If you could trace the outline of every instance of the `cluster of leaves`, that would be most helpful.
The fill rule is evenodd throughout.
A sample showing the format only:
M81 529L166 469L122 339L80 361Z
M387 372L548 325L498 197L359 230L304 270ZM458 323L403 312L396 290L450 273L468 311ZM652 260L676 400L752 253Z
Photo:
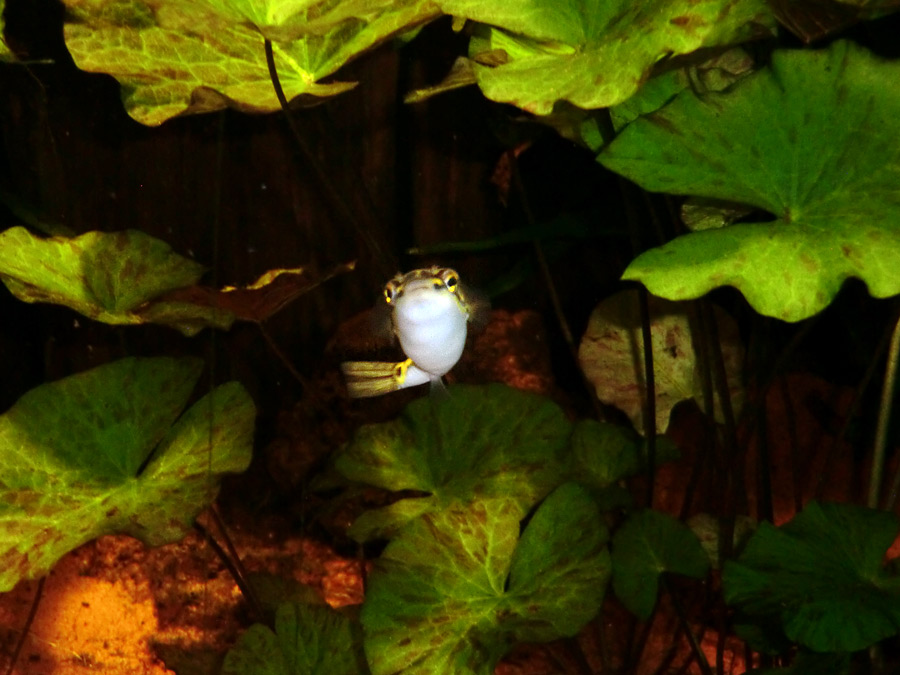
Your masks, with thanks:
M335 96L354 84L322 81L359 54L446 14L471 23L469 50L445 82L413 99L474 82L488 98L530 111L592 150L602 165L651 191L698 197L683 217L692 232L636 258L623 275L669 300L691 299L726 284L738 288L757 312L792 322L807 318L829 304L847 277L862 278L876 298L900 293L900 150L894 141L900 111L899 66L846 41L824 49L776 51L760 69L709 67L701 88L671 66L674 57L698 67L700 53L774 34L777 19L795 28L802 23L792 4L759 0L631 0L385 1L66 0L66 42L78 66L118 77L127 111L144 124L158 124L175 115L233 106L253 112L276 109L264 47L268 41L287 96ZM624 502L615 482L642 469L640 444L620 430L590 422L572 424L549 402L495 387L456 389L449 403L415 402L398 421L363 429L335 460L341 478L399 493L395 503L362 515L350 532L360 539L391 538L372 579L362 618L367 663L374 673L432 672L439 666L486 673L513 642L571 635L596 612L610 577L617 594L638 616L649 616L662 570L702 577L707 564L694 537L676 522L652 511L636 513L615 534L610 558L601 512ZM0 438L9 447L34 447L3 477L0 539L5 539L6 583L44 571L61 552L109 527L159 542L173 537L186 523L155 511L136 517L135 486L164 504L169 495L192 490L193 450L200 446L194 418L217 427L193 408L166 433L187 398L144 416L161 426L135 422L111 402L108 416L93 410L83 388L99 370L35 391L0 420ZM897 532L892 516L846 506L813 504L781 529L762 525L738 560L724 566L725 598L748 618L746 636L760 649L780 649L790 640L827 657L804 652L789 672L845 672L849 653L898 632L897 579L881 568L882 553ZM226 326L236 318L260 317L297 289L293 282L251 312L217 290L196 290L201 268L139 232L40 240L15 227L0 242L0 278L21 300L63 303L91 317L113 323L163 322L190 333L205 325ZM241 643L274 673L334 663L334 672L361 672L359 658L327 658L355 635L350 620L288 604L279 611L276 632L253 628ZM115 369L140 369L139 361L108 365L106 391L161 390L160 382ZM57 521L75 504L102 506L102 525L63 529ZM67 425L96 430L82 449L57 442ZM845 1L857 16L875 15L891 2ZM615 136L605 137L593 109L609 107ZM87 475L84 450L107 458L95 474ZM297 656L324 634L337 643ZM247 456L222 460L220 471L239 470ZM694 370L678 381L696 396ZM229 388L233 406L246 411L246 400ZM239 657L231 657L231 672L249 672ZM58 417L38 425L40 409Z
M230 382L211 391L182 414L201 371L203 363L193 358L128 358L36 388L25 395L0 418L0 591L10 590L20 579L41 577L68 551L103 534L126 533L154 546L178 540L188 532L196 515L215 499L219 475L244 471L251 460L255 407L241 384Z
M133 324L154 323L168 325L191 337L207 326L228 329L236 319L258 322L266 319L294 299L332 276L353 269L353 263L338 266L324 276L311 277L303 268L272 270L246 288L211 289L197 285L205 270L202 265L173 251L166 243L137 230L110 232L92 231L76 237L58 236L43 239L20 226L0 232L0 279L17 298L26 302L43 302L63 305L95 320L111 324Z
M738 610L738 632L756 649L765 653L780 653L796 642L805 650L787 673L826 672L849 673L849 655L900 632L900 577L883 567L885 553L900 532L900 522L895 514L846 504L810 502L794 519L778 528L763 522L738 558L725 564L722 581L726 602Z
M551 400L498 385L453 386L448 400L420 399L410 404L398 420L363 427L335 458L335 470L343 483L370 485L396 493L393 504L363 513L350 530L358 539L391 538L371 575L361 617L364 650L372 673L492 672L497 661L518 641L546 641L574 634L598 612L611 576L617 595L640 616L648 617L656 601L658 576L666 570L702 578L710 564L694 533L676 520L655 511L636 512L616 534L610 555L602 511L628 505L628 497L616 483L643 470L642 443L636 436L616 426L589 421L572 424ZM315 638L318 645L348 637L329 633ZM285 642L267 634L265 650ZM235 650L262 649L257 638ZM294 660L293 651L284 656L272 655L272 661Z
M288 99L303 95L321 97L336 95L354 86L354 82L321 82L348 61L388 39L403 36L444 15L452 15L460 25L467 20L475 24L463 75L437 90L476 82L489 99L513 104L536 114L548 114L560 100L586 108L606 107L624 101L634 94L661 58L731 44L773 33L776 21L764 0L688 2L684 0L653 0L636 5L626 0L599 3L576 0L535 2L519 0L488 4L469 0L398 0L376 3L361 0L288 2L282 0L223 2L219 0L65 0L68 16L65 32L67 46L80 69L110 73L122 83L125 107L134 118L146 124L158 124L177 114L215 110L230 105L248 111L272 111L279 106L269 80L263 41L272 42L274 61Z

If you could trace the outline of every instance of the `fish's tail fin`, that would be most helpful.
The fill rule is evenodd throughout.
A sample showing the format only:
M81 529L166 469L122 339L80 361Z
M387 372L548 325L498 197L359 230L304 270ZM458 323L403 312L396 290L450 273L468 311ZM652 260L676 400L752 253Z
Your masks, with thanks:
M383 362L365 361L345 362L340 365L345 377L348 394L353 398L371 397L386 394L400 389L418 385L430 381L432 376L415 366L410 358L401 362Z

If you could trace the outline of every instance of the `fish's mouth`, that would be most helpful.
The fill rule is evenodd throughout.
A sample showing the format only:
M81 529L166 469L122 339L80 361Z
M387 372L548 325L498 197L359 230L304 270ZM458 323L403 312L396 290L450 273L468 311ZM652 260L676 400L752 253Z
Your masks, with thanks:
M454 308L459 309L459 303L457 298L446 290L437 292L430 289L417 289L412 292L407 291L398 300L395 311L405 319L414 322L428 321L445 315Z

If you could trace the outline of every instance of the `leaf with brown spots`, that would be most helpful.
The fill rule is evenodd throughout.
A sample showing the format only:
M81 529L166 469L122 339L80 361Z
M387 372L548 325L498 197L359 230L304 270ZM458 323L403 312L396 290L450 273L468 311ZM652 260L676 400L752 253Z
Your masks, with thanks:
M645 252L631 263L622 278L641 281L653 294L673 300L694 299L714 288L728 284L739 289L759 313L788 321L800 321L826 308L848 277L863 279L872 295L881 299L900 292L900 147L895 140L900 134L900 90L892 84L900 79L900 63L879 58L846 40L819 51L776 51L770 66L743 79L726 92L698 96L686 90L660 110L630 124L598 157L599 162L650 190L737 202L770 212L775 220L742 223L681 236L661 247Z
M20 579L41 577L63 554L103 534L126 533L154 546L177 540L188 531L194 518L215 498L220 474L244 471L250 462L255 409L248 395L238 383L228 383L213 390L182 414L203 366L198 359L164 358L127 358L31 390L0 418L0 592L12 588Z
M643 340L637 290L622 291L603 301L594 309L579 347L579 360L586 377L595 387L599 399L617 407L626 413L640 434L646 431L643 408L647 393L643 353ZM666 432L673 407L682 401L693 399L705 410L701 370L693 343L690 323L685 306L650 297L650 324L655 382L655 424L657 432ZM737 412L744 399L742 370L743 362L743 348L736 323L723 311L716 308L715 313L732 404ZM714 416L722 422L723 416L718 396L714 396Z
M438 0L437 4L448 14L479 22L468 49L477 82L488 99L512 104L537 115L549 115L558 102L565 101L585 109L608 107L622 102L637 92L656 64L669 57L689 54L701 49L731 45L774 32L776 22L764 0L604 0L508 0L492 3L481 0ZM492 55L491 63L485 63L484 54Z
M514 496L522 514L568 477L568 447L572 426L561 409L549 399L496 384L484 386L455 385L450 387L448 399L421 398L410 404L398 420L361 427L351 442L337 453L334 466L345 479L397 492L414 490L427 496L402 498L388 506L366 512L353 525L349 534L360 540L389 536L408 521L458 501L481 497Z
M67 19L64 29L66 45L79 69L110 74L121 83L123 103L129 115L143 124L157 125L176 115L207 112L232 107L247 112L269 112L280 109L270 78L264 48L264 38L272 39L274 59L287 100L301 96L327 98L354 88L355 82L321 82L351 59L393 37L441 15L431 0L340 0L309 0L302 2L282 0L65 0Z
M74 238L58 236L42 239L19 226L0 233L0 278L16 297L26 302L45 302L67 306L92 319L111 324L157 323L170 326L191 337L207 326L228 329L236 319L257 322L265 320L301 295L336 275L353 270L354 262L337 265L323 274L314 274L302 268L270 270L245 289L229 287L219 290L196 285L205 270L200 264L176 253L164 242L138 231L107 232L89 232Z
M164 242L134 229L110 233L93 231L71 238L58 236L47 238L38 237L22 227L14 227L0 233L0 278L16 297L26 302L44 302L65 305L92 319L112 324L142 323L134 311L149 300L174 289L194 285L205 271L200 264L176 253Z
M610 573L610 562L606 542L609 535L592 498L580 487L568 482L551 493L536 511L520 536L521 509L514 500L499 498L480 499L424 516L408 526L387 546L369 579L367 597L361 616L365 631L365 649L373 675L461 672L488 675L502 656L517 641L545 641L572 636L599 611Z

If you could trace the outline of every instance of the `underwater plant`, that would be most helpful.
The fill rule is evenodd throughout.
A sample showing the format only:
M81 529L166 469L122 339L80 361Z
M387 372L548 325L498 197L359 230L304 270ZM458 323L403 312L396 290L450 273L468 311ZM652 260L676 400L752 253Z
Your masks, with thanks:
M529 138L508 152L507 195L523 215L515 228L476 243L455 235L416 250L457 255L529 250L528 268L537 270L575 375L557 399L498 384L451 384L448 398L420 397L390 418L358 424L369 401L357 402L345 443L335 445L313 484L319 500L336 509L375 493L342 533L372 560L359 613L287 599L247 629L224 659L222 673L490 673L522 644L562 644L580 672L637 672L657 616L673 614L687 655L677 668L675 647L652 667L725 673L726 641L740 639L744 667L762 673L890 672L900 626L896 565L884 561L899 532L896 511L900 470L886 480L896 369L900 354L900 320L892 315L883 351L866 348L873 364L888 353L871 452L866 453L866 505L820 500L800 473L832 470L801 462L799 440L791 438L792 510L775 514L767 421L784 360L765 356L765 334L809 325L837 307L849 279L864 283L870 300L900 294L900 95L898 55L864 32L880 20L896 21L893 0L646 0L509 0L498 4L464 0L265 0L63 0L65 47L79 69L114 76L125 112L141 125L165 127L173 118L231 108L242 113L283 112L317 181L324 173L297 130L298 105L338 97L356 87L343 66L390 42L415 44L445 16L462 50L444 81L400 94L438 106L450 90L473 86ZM151 546L178 540L215 498L220 478L249 466L256 409L243 385L216 383L185 411L202 367L191 357L127 357L32 388L0 418L0 591L47 573L63 554L105 533L129 533ZM0 280L20 302L59 304L93 321L118 326L162 324L189 336L250 321L276 350L262 324L293 300L356 264L271 269L245 288L200 285L205 267L141 230L75 232L24 216L27 224L0 231ZM615 187L625 225L534 215L516 155L550 132L568 140ZM615 238L615 229L628 233L630 258L610 275L639 285L623 292L617 284L585 291L606 261L576 271L582 306L557 291L549 259L582 246L592 255ZM437 382L458 359L469 317L463 317L451 357L437 369L419 369L407 344L402 361L350 361L351 392L396 393L395 367ZM677 506L663 477L688 441L676 433L684 410L694 411L699 450ZM589 656L576 640L612 616L627 615L628 635L615 658L606 643ZM519 259L490 286L507 291L530 281ZM26 55L12 39L0 46L0 68L28 67ZM360 249L377 258L373 233L360 218L352 228ZM450 298L459 279L449 267L431 274ZM352 210L333 185L323 190L338 214ZM753 478L747 477L751 447L757 449ZM857 401L876 370L861 378Z

